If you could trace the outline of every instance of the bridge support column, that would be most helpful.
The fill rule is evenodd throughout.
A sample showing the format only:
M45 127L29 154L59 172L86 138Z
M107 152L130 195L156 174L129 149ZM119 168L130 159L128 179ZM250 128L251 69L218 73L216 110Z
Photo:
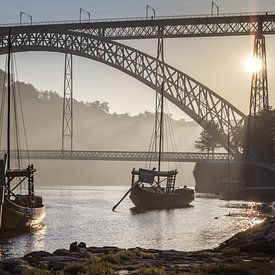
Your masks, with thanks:
M64 88L63 109L62 131L62 151L65 150L71 150L72 152L73 146L73 77L72 73L73 67L73 59L72 54L65 54L65 60L64 81Z
M262 33L258 33L255 37L254 42L254 48L253 57L261 62L261 67L257 70L253 72L251 84L250 107L249 115L254 116L269 109L268 96L268 89L267 74L266 53L265 38Z
M266 60L266 53L265 38L261 31L261 25L259 22L259 32L255 36L253 57L259 61L261 65L259 69L253 72L251 83L251 87L250 104L249 115L247 119L247 131L244 149L244 156L247 161L258 163L271 163L273 156L273 119L272 112L269 106L268 97L267 65Z

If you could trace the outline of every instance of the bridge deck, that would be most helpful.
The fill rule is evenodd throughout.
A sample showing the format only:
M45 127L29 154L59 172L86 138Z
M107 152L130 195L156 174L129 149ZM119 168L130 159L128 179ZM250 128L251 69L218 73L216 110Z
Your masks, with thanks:
M38 159L69 160L94 160L117 161L147 161L151 159L153 161L158 161L158 153L150 152L126 151L72 151L50 150L30 150L29 155L31 159ZM192 162L215 161L226 161L228 158L228 154L224 153L216 153L212 154L192 152L163 152L162 157L162 161L167 162ZM22 158L28 158L28 151L21 151ZM12 157L17 156L13 151ZM231 156L230 158L232 161L233 159ZM2 154L4 153L2 150Z
M44 30L68 30L83 31L96 36L101 36L115 40L122 39L144 39L162 37L168 38L179 37L196 37L219 36L250 35L255 34L260 28L266 34L275 34L275 12L265 12L267 13L221 14L218 16L204 15L182 16L173 17L139 18L110 19L87 21L37 22L32 25L28 24L14 24L0 25L0 32L6 33L9 27L13 27L14 30L30 32Z

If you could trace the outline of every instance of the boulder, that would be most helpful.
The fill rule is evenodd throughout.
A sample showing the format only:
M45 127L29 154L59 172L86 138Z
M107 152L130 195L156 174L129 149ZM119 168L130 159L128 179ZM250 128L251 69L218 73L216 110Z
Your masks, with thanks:
M55 256L71 256L72 254L72 252L66 249L58 249L54 251L53 254Z
M45 257L52 256L52 254L48 252L44 251L33 251L33 252L26 254L23 258L29 263L33 265L34 265L38 266L43 259Z
M77 252L79 249L77 245L77 242L74 242L70 244L69 251L72 252Z
M25 260L21 258L16 258L12 259L5 259L1 261L2 266L5 271L8 271L13 272L13 271L17 266L22 265L28 265L28 262Z
M86 243L85 242L81 242L78 244L78 248L85 249L86 249Z

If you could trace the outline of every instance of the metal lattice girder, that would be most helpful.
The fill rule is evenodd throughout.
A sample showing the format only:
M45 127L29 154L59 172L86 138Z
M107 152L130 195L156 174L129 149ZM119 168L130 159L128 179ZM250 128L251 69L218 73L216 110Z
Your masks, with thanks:
M149 55L135 49L110 40L91 36L84 33L69 32L42 32L20 33L12 31L12 44L13 52L34 51L45 51L69 53L91 59L111 66L135 78L155 90L159 87L155 85L157 76L156 69L159 61L155 58ZM204 128L220 143L227 149L228 147L228 141L227 137L229 128L230 143L229 150L232 155L237 155L240 151L240 134L243 129L245 115L231 104L220 96L205 86L186 74L164 63L164 73L163 77L164 87L164 96L192 118ZM0 54L7 53L7 34L0 36Z
M264 35L269 34L275 34L275 13L259 13L257 14L247 14L243 15L233 14L229 15L221 14L217 16L204 15L198 16L172 17L162 17L153 19L139 18L114 19L110 20L100 20L82 23L78 21L64 22L49 22L35 23L31 26L23 25L24 26L12 25L13 29L23 32L36 31L57 31L62 32L66 30L71 30L88 33L95 36L100 36L114 40L119 39L148 39L161 37L165 38L188 37L230 36L249 35L253 35L257 33L261 23L262 27L262 31ZM0 28L0 32L5 33L9 27L9 24ZM159 34L159 28L163 28L163 32Z
M73 148L73 74L73 59L72 54L67 54L66 52L65 57L64 79L64 85L63 106L63 110L62 131L62 150L72 150Z
M253 57L261 62L261 67L255 71L253 73L251 84L250 109L249 115L254 116L265 111L269 110L268 91L267 73L266 54L265 37L260 33L255 36L254 42L254 46Z
M26 151L22 150L22 158L28 158L28 153L32 159L55 159L78 160L98 160L121 161L145 161L152 158L152 161L158 161L158 152L119 151L89 151L51 150L32 150ZM224 153L218 153L210 154L206 153L190 152L163 152L163 156L162 160L168 162L188 162L221 161L228 161L228 154ZM17 156L14 151L10 154L12 158ZM233 160L232 156L230 159Z
M106 38L113 39L139 39L163 37L163 38L182 37L197 37L220 36L250 35L257 33L259 26L259 22L263 22L263 32L266 34L275 34L275 14L266 15L268 14L260 14L262 15L230 16L208 16L196 17L170 18L149 20L145 20L110 22L104 25L104 22L95 28L91 28L87 25L83 28L76 29L75 27L70 29L72 30L83 31L96 36L100 35L100 34ZM158 31L160 27L163 28L163 33L160 34Z

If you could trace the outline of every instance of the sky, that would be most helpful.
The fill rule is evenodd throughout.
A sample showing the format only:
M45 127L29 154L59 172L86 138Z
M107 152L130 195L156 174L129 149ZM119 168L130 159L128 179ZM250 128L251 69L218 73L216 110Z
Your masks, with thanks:
M245 70L244 63L247 57L252 54L253 37L214 37L210 38L188 38L164 39L165 62L190 75L229 101L247 114L249 100L251 75ZM32 16L34 22L50 21L79 20L79 8L90 10L92 19L139 17L144 17L147 3L154 8L157 16L208 14L211 12L211 1L201 0L150 0L146 1L140 0L77 0L23 0L0 0L1 4L0 19L0 24L14 23L19 22L20 10ZM110 112L137 114L146 110L154 111L154 91L135 79L107 66L97 62L74 56L74 97L79 100L91 102L97 100L109 102ZM31 83L39 90L52 90L63 94L64 54L40 52L29 52L16 55L18 75L20 81ZM220 13L234 13L275 11L275 0L214 0L220 9ZM275 100L274 90L275 86L274 78L275 74L275 39L272 35L267 38L267 53L270 101L270 105L274 106ZM139 40L121 42L156 56L156 40ZM179 119L183 118L190 120L183 112L169 104L169 109L175 118ZM4 56L0 56L0 67L4 68ZM24 22L28 22L28 17L23 17Z

